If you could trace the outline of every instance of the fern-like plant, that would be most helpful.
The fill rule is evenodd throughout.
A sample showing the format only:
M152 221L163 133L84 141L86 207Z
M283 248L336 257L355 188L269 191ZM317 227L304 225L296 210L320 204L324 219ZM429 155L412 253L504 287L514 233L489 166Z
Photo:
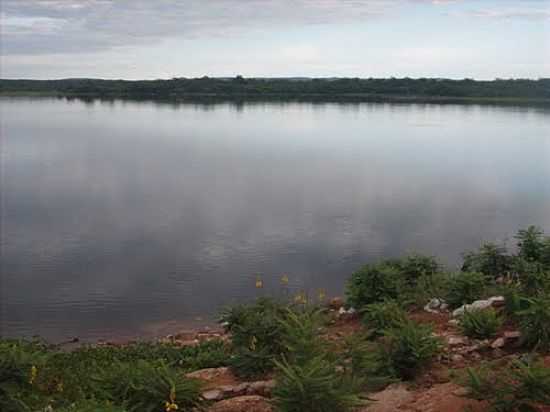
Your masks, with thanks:
M493 411L498 412L531 411L539 411L535 406L550 405L550 368L545 367L542 362L524 362L517 360L504 370L492 370L485 366L474 369L468 369L464 384L469 390L466 396L478 400L485 400L489 402Z
M302 412L306 411L325 412L347 412L362 404L357 394L358 390L358 385L351 376L337 372L335 363L330 361L324 356L316 356L303 363L290 363L285 359L275 361L277 373L276 385L272 391L273 403L279 412Z
M396 300L387 300L386 301L369 304L361 311L363 314L363 321L371 330L371 337L377 337L383 335L384 330L401 326L407 319L406 312Z
M441 340L433 335L433 331L430 325L420 324L412 321L408 321L396 328L389 329L384 332L384 341L379 345L385 364L392 369L398 378L409 379L413 377L430 364L434 357L441 349Z
M461 272L454 275L450 278L446 300L452 307L458 307L464 304L467 304L484 297L486 286L486 279L485 275L479 272Z
M465 311L460 320L460 327L465 335L472 338L484 339L493 337L501 326L503 321L493 307L481 310L477 310Z

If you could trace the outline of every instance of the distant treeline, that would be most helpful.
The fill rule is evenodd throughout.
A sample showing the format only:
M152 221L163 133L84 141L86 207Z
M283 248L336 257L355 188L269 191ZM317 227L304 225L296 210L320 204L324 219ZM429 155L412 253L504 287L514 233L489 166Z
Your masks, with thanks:
M458 80L427 78L414 79L408 78L367 79L355 78L246 78L239 76L232 78L211 78L206 76L201 78L181 78L131 81L122 80L80 79L46 80L0 80L0 94L28 94L85 97L156 99L186 99L196 97L251 98L291 98L377 100L443 100L534 101L550 101L550 78L536 80L520 79L500 79L489 81L480 81L469 79Z

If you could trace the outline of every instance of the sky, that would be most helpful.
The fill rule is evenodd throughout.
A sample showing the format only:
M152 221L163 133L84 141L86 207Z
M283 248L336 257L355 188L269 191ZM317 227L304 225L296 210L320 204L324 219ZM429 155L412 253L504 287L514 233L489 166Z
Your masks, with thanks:
M213 76L278 77L298 76L321 77L433 77L485 79L550 77L550 0L214 0L0 0L0 77L47 79L78 77L140 79Z

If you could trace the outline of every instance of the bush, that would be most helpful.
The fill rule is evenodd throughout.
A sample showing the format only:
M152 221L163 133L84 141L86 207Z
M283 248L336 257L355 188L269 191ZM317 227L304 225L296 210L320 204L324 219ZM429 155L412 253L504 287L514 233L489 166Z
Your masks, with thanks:
M362 309L364 322L372 331L371 336L375 337L382 335L385 329L398 327L405 323L407 319L406 313L399 303L394 300L388 300L383 302L369 304Z
M550 405L550 368L546 368L541 362L524 363L520 361L515 361L505 370L491 370L486 367L467 370L467 377L464 384L469 390L468 397L479 400L488 400L494 411L502 412L509 411L537 411L536 405Z
M344 349L340 357L341 367L353 376L360 377L361 383L366 390L371 391L378 391L397 380L393 373L392 368L386 362L379 347L375 342L369 341L370 336L359 333L356 333L345 340Z
M328 360L323 356L316 356L302 363L289 363L284 359L280 361L275 361L278 373L275 386L272 393L273 397L273 403L280 412L301 412L305 411L326 412L343 412L350 411L362 403L357 395L359 385L348 375L337 372L335 363Z
M527 260L518 257L515 262L514 267L516 273L516 277L519 283L522 293L523 293L529 296L533 296L546 291L550 291L550 273L541 263Z
M373 265L368 265L364 266L359 270L353 273L347 285L346 291L348 303L355 308L359 309L369 304L374 303L381 302L388 299L396 299L403 285L403 279L399 268L386 262Z
M37 385L37 381L47 360L48 356L44 347L37 343L32 343L21 341L9 340L11 341L0 341L0 410L7 412L13 412L26 411L40 403L41 399Z
M544 233L539 227L533 226L529 226L526 230L518 230L518 234L514 237L518 240L519 254L520 257L528 261L540 261L545 247L545 239L543 235Z
M230 366L238 376L246 378L255 378L263 375L274 369L273 359L286 351L283 342L283 325L281 321L287 314L287 310L284 305L267 298L261 298L255 304L235 306L223 312L221 317L221 321L232 335L232 344L234 352L229 361Z
M465 311L460 321L460 327L465 335L472 338L484 339L493 337L496 333L502 324L502 320L493 308L486 308L488 309L481 310Z
M322 314L320 310L316 309L305 308L302 310L293 310L288 308L284 317L280 319L282 331L284 351L288 360L294 363L303 363L314 357L318 356L326 350L323 340L319 336L319 329L322 324Z
M550 295L545 295L535 298L525 298L527 308L518 312L517 313L524 343L529 347L544 351L550 351Z
M384 361L397 377L404 379L409 379L413 377L426 366L430 364L433 358L441 350L441 343L439 339L433 335L433 331L430 325L420 324L412 321L408 321L399 327L386 330L384 334L384 340L379 346L382 353L382 358Z
M495 279L510 272L512 268L512 257L508 255L505 247L492 243L485 243L475 252L469 252L464 255L464 261L462 271L469 272L479 272L491 278Z
M455 308L465 304L467 304L484 297L486 286L486 276L479 272L461 272L454 275L450 278L446 300L451 307Z
M417 254L412 254L402 259L391 262L401 273L409 286L415 286L421 278L431 278L440 272L441 266L434 257Z
M201 383L195 380L185 378L162 363L155 364L141 360L134 363L118 363L113 369L106 371L99 378L106 392L107 397L114 403L124 405L129 412L150 412L162 410L168 410L170 405L180 410L189 410L201 406L201 400L200 393Z

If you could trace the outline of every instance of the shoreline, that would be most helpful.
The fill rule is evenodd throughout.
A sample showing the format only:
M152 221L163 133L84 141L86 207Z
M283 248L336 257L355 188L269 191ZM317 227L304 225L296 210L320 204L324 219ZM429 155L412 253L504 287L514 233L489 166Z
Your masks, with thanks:
M544 98L512 97L470 97L448 96L400 95L356 93L333 94L329 95L321 93L272 94L256 94L238 93L234 94L216 93L193 93L168 96L121 94L97 93L69 93L54 91L0 91L0 97L44 97L89 100L99 100L110 101L114 100L177 103L264 103L276 102L289 103L386 103L409 104L452 104L475 105L514 106L524 106L543 107L550 106L550 99Z

